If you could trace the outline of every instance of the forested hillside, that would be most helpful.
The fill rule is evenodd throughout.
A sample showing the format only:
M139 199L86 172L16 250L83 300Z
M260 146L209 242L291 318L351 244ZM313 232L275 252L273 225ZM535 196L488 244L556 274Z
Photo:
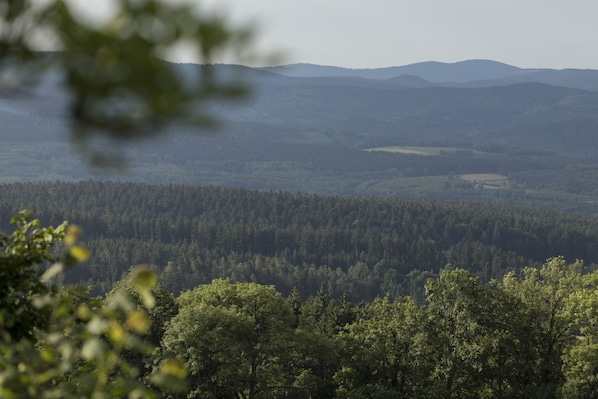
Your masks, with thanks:
M49 74L35 92L0 93L0 121L4 129L0 142L0 183L49 181L120 180L158 184L174 183L295 192L324 195L344 195L391 196L492 202L598 215L598 143L595 136L597 123L598 93L592 90L522 81L518 84L471 88L441 86L428 83L417 77L403 75L385 79L338 76L298 78L240 66L220 65L214 67L215 76L237 78L253 89L243 102L210 103L197 111L206 112L222 121L216 134L212 134L182 121L165 123L156 133L160 139L136 142L125 149L118 141L94 140L93 147L103 156L121 155L130 163L124 171L90 169L84 152L70 138L69 103L55 76ZM499 175L504 183L494 188L466 176L481 174ZM169 65L183 76L194 76L202 71L196 64ZM466 77L468 69L458 73ZM573 71L562 71L569 77Z
M502 277L507 271L540 264L551 256L562 255L568 260L583 259L590 270L598 261L598 224L593 218L533 209L465 202L451 202L390 198L311 196L278 192L171 185L165 186L87 181L78 183L13 184L0 186L0 219L5 223L20 209L31 209L45 224L56 224L66 220L83 227L83 243L94 252L92 258L69 275L70 280L90 284L96 293L108 291L135 264L150 264L155 267L164 287L176 293L219 278L275 285L286 296L296 287L303 296L313 295L321 288L337 299L347 292L352 300L358 301L388 294L394 297L407 294L421 299L424 280L448 266L464 268L479 276L482 282Z

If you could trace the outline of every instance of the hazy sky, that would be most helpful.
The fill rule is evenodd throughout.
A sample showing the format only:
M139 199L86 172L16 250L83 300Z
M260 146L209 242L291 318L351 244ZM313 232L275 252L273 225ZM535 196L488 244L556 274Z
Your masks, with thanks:
M353 68L370 68L409 64L424 61L452 62L469 59L491 59L521 67L582 68L598 69L598 0L204 0L203 4L227 9L229 17L236 21L255 21L258 27L259 46L268 51L279 50L285 53L284 63L304 62Z

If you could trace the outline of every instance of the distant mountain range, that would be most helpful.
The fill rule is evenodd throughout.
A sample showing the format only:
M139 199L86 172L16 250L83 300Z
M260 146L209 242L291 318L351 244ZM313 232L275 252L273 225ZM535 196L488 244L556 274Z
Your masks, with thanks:
M423 62L403 66L369 69L352 69L330 66L323 66L311 64L295 64L264 68L263 70L291 77L347 77L382 80L399 78L403 76L413 76L428 82L428 85L434 85L452 87L468 87L472 88L498 86L529 82L539 83L590 90L598 90L598 70L566 69L562 70L550 69L524 69L491 60L468 60L454 63L430 62Z
M447 82L469 82L479 80L495 79L510 76L518 73L522 69L499 62L485 60L470 60L454 63L424 62L402 66L370 69L351 69L329 66L322 66L311 64L296 64L267 68L263 69L288 76L303 77L316 77L333 76L356 77L371 79L388 79L406 75L413 75L434 83Z
M242 103L209 103L210 111L224 122L218 135L206 135L190 126L173 124L159 141L135 142L124 151L134 167L116 179L157 183L181 183L337 195L387 195L486 200L581 211L598 215L598 70L523 69L493 61L472 60L449 64L432 62L378 69L355 69L301 64L256 69L237 65L215 65L215 77L245 81L252 89L252 96ZM89 171L70 140L69 101L56 71L43 76L37 89L17 94L0 91L0 182L105 179L115 178L109 173ZM500 175L504 189L492 191L457 177L466 174ZM181 74L191 78L201 71L196 64L177 64ZM121 151L121 142L106 146L106 151Z

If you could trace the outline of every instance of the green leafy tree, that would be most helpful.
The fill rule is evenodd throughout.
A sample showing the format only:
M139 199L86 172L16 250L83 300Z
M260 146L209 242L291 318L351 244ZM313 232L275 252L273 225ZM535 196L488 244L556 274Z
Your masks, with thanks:
M293 385L312 398L336 398L337 383L333 380L340 363L338 347L334 341L334 337L341 328L355 320L355 309L345 295L340 306L330 299L324 289L320 287L316 296L308 298L304 303L297 298L298 292L294 290L287 300L292 306L295 317L295 337L292 348L298 353L293 362L298 373Z
M480 299L483 304L478 317L479 322L485 327L481 344L485 349L484 365L482 370L484 387L481 397L496 398L516 398L527 399L536 398L540 399L545 397L545 390L537 375L538 348L544 337L542 331L534 321L526 304L500 287L494 284L482 290L483 295Z
M329 337L333 337L344 324L339 326L339 316L340 310L335 301L330 299L326 291L322 286L320 288L315 296L308 298L302 306L301 311L304 321L308 325L316 331Z
M287 397L293 390L293 371L288 369L292 357L293 327L293 316L290 307L274 287L248 283L231 284L228 280L214 280L211 284L200 286L193 290L183 293L178 299L180 310L168 326L162 343L163 355L184 359L190 372L188 380L191 388L190 397L239 398Z
M333 377L338 385L338 398L383 398L426 397L429 362L421 361L427 357L424 338L425 310L417 305L410 297L391 302L388 298L375 300L366 310L365 315L346 327L336 338L335 343L340 347L342 367Z
M583 276L583 286L567 298L565 312L574 325L572 332L575 336L570 345L565 348L563 355L563 371L566 381L563 387L563 397L572 398L593 398L598 396L598 271Z
M338 368L340 360L338 349L333 340L320 332L314 330L307 324L303 324L296 329L292 342L290 340L287 350L290 355L288 365L286 366L287 372L290 376L289 380L293 380L292 385L293 389L289 391L288 397L301 398L319 398L324 399L336 397L336 389L337 385L334 379L334 375Z
M582 262L578 261L569 265L562 256L550 259L539 268L525 268L521 279L517 278L516 273L511 273L505 276L503 283L505 290L521 300L526 306L528 313L527 317L537 328L540 333L536 346L538 353L534 372L537 378L536 384L540 388L544 389L543 398L559 397L560 387L565 383L565 377L563 373L563 352L576 341L574 332L577 328L574 324L570 311L572 304L571 297L583 293Z
M482 303L480 299L481 295L476 278L463 269L444 270L436 280L429 280L426 284L426 295L429 303L428 307L429 319L426 328L429 335L428 343L433 349L435 358L432 362L436 365L430 377L434 383L432 396L442 398L454 398L479 397L480 380L482 376L485 355L482 343L484 330L477 317L480 313Z

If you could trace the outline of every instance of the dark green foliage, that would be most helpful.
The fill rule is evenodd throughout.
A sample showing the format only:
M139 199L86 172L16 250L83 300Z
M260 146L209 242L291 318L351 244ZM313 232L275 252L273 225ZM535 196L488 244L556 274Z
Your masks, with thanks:
M334 380L338 387L338 397L343 398L369 397L374 398L398 398L402 397L421 398L429 395L427 380L431 365L420 360L421 367L417 367L417 352L422 349L422 328L425 324L426 313L411 299L405 298L392 302L387 298L377 299L366 307L362 314L346 325L334 339L341 355L341 368L336 372Z
M189 382L194 397L297 398L493 398L558 398L569 399L590 397L594 391L598 365L594 352L597 330L590 310L596 303L596 273L582 274L580 261L569 265L561 258L552 258L539 268L528 268L520 275L510 274L501 282L482 284L470 273L462 269L447 269L426 283L427 302L419 305L411 298L380 298L357 306L344 301L330 300L324 289L303 302L296 291L284 301L272 287L218 280L184 293L178 300L181 310L167 330L163 342L165 352L185 359L191 371Z
M422 302L425 278L434 276L447 264L468 269L484 282L501 277L508 271L539 264L556 252L568 259L583 258L591 270L598 261L598 225L593 219L573 215L521 208L494 205L402 199L324 197L206 187L159 186L94 182L78 183L22 184L0 186L0 215L7 218L18 209L32 207L44 222L56 223L67 217L82 227L86 244L93 254L90 260L69 273L69 281L78 281L92 285L96 293L107 292L134 264L153 264L164 288L176 294L216 278L275 285L285 296L295 287L304 295L314 295L322 287L331 298L340 299L346 292L353 302L388 294L392 297L412 295Z
M43 276L26 273L9 277L15 279L9 286L48 284L29 309L45 320L30 327L35 334L23 335L17 341L6 316L16 316L17 308L4 308L0 325L0 395L8 397L122 397L131 392L145 398L157 397L147 386L174 389L175 396L161 390L162 397L183 397L186 387L190 389L187 397L267 399L272 398L551 398L574 399L595 396L598 362L595 353L598 334L595 311L598 300L598 272L586 273L583 262L567 263L563 257L551 258L539 267L527 267L486 284L463 268L447 267L425 282L426 298L421 304L408 297L380 298L355 305L345 294L341 300L331 299L325 287L304 300L299 290L292 289L286 300L274 286L218 279L186 291L177 298L155 286L158 276L148 267L135 267L127 281L119 281L103 301L88 298L85 290L55 285L53 277L88 255L74 243L81 232L75 228L40 228L23 213L14 219L18 222L16 232L3 240L12 244L14 260L27 259L32 267L45 260L56 261ZM64 242L64 254L55 258L47 252L49 242ZM357 279L368 275L368 265L356 263L350 274ZM7 253L3 261L13 259Z
M231 284L228 280L215 280L211 284L198 287L181 295L178 299L180 310L168 325L163 340L163 355L177 357L185 360L189 369L190 397L229 398L247 397L252 398L286 397L293 383L292 377L285 373L299 357L295 354L294 335L290 308L283 298L274 288L250 283Z
M32 219L29 212L21 212L11 219L11 223L15 225L14 232L8 236L0 230L0 325L2 333L7 334L7 339L17 342L23 338L31 338L35 328L45 328L49 320L51 309L48 303L44 306L36 305L34 301L41 300L48 294L52 293L53 287L42 281L42 275L46 270L38 266L54 261L54 256L50 249L62 240L66 232L66 225L62 224L56 228L49 227L45 228L40 227L40 220Z

